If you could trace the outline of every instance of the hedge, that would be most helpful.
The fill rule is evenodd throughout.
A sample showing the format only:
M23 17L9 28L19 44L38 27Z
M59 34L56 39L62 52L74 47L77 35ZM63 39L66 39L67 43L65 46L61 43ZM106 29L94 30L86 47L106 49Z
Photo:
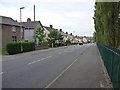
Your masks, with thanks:
M7 43L7 47L6 45L7 51L10 55L15 54L21 53L21 43L19 42L11 42Z
M35 50L35 46L34 42L22 42L23 50L23 52L26 52Z
M10 55L14 54L18 54L19 53L31 51L35 50L35 46L34 42L21 42L23 43L19 42L11 42L7 43L6 49L7 47L7 51ZM21 46L22 44L23 51L21 51Z

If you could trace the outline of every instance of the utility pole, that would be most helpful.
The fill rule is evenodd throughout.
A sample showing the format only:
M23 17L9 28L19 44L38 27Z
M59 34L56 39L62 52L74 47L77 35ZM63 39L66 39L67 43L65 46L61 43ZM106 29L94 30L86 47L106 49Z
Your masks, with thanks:
M34 22L35 20L35 4L34 6Z
M33 9L34 11L34 23L35 21L35 4ZM36 38L34 38L35 44L36 46ZM35 37L36 30L34 30L34 35Z

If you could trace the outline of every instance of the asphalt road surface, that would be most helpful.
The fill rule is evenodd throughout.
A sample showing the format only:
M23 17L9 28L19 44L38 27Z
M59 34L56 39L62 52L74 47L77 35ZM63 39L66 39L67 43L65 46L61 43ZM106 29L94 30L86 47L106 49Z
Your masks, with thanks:
M94 44L88 44L84 45L78 45L62 47L54 49L49 51L39 53L36 53L29 55L21 57L15 59L5 60L3 56L2 66L2 70L4 71L1 72L2 76L2 84L3 88L44 88L48 85L57 77L69 66L78 58L80 57L80 53L81 54L92 46ZM84 62L82 66L83 68L84 66Z

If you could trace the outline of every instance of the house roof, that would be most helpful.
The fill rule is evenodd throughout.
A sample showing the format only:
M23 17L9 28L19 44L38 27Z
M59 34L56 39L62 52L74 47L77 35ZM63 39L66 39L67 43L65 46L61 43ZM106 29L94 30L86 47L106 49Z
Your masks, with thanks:
M29 20L29 22L27 19L27 22L22 22L22 25L26 28L35 29L37 25L38 26L39 25L43 27L40 21L33 21Z
M43 27L45 28L49 31L54 30L56 29L50 27L44 26Z
M71 38L75 37L74 36L70 34L66 35Z
M62 35L67 36L69 34L67 34L62 31L63 32L59 31Z
M18 22L9 17L4 16L0 16L0 24L10 25L17 26L21 26Z

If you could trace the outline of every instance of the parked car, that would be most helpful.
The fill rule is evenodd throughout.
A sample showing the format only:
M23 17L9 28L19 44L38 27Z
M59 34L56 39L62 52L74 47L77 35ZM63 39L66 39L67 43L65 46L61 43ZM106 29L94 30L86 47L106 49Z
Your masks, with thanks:
M79 45L83 45L83 42L79 42Z

